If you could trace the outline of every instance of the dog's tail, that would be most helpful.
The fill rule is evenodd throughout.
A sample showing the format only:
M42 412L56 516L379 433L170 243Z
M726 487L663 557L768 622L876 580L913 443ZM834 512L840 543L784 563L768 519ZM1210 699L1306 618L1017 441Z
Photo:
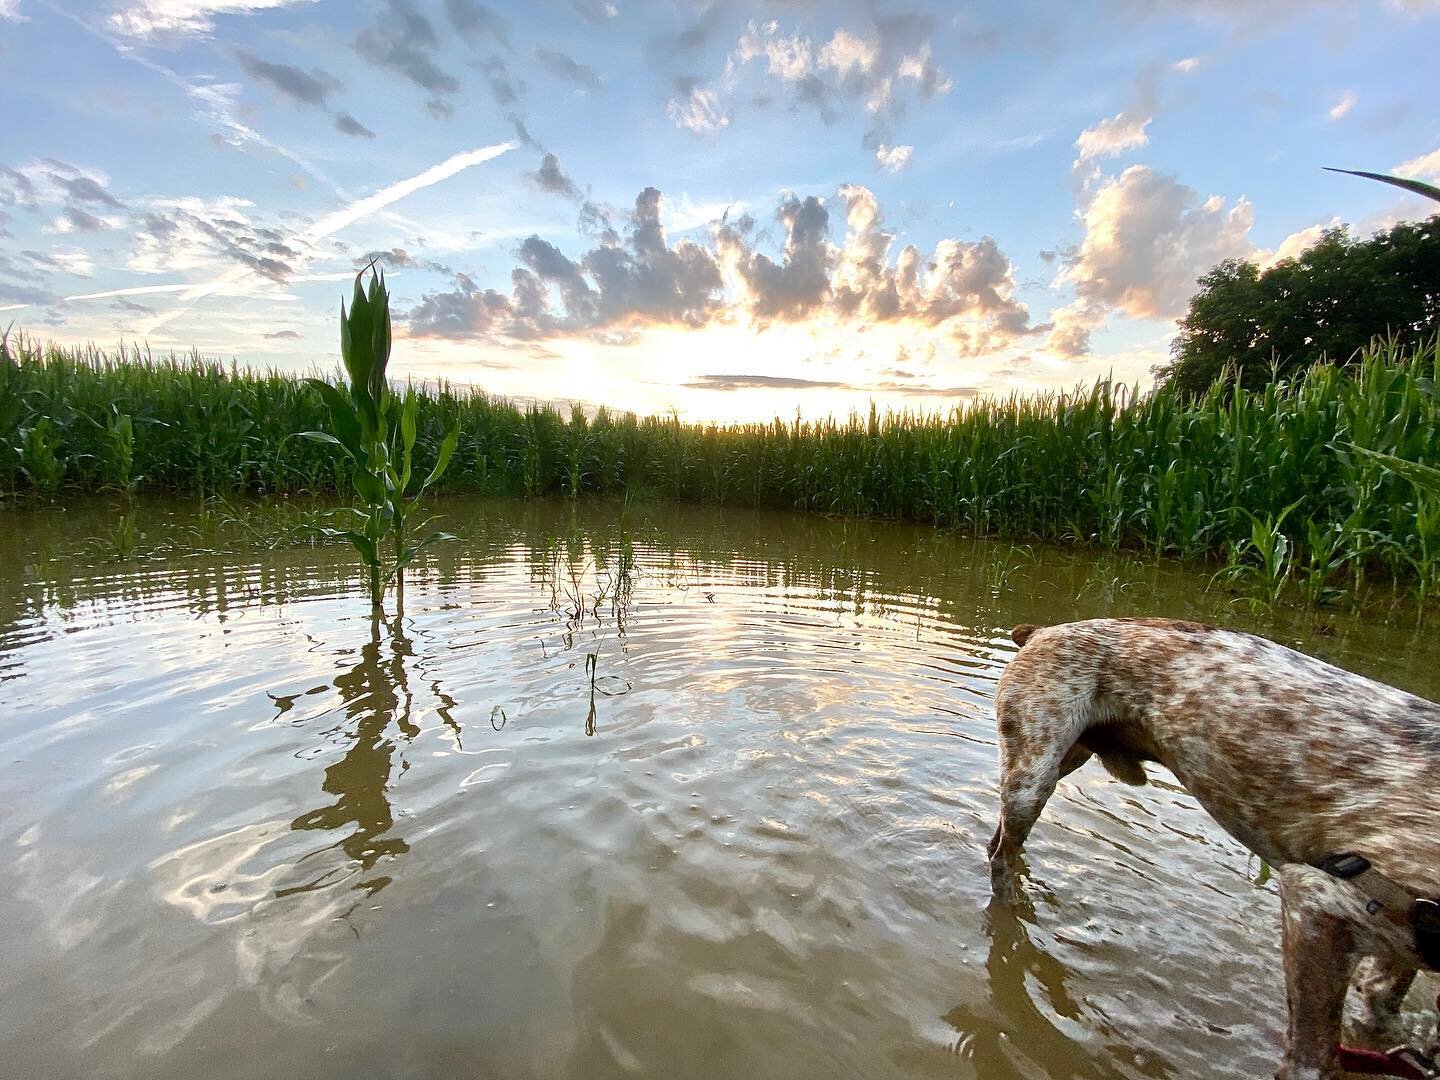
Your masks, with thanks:
M1011 637L1016 645L1023 647L1034 633L1045 628L1040 626L1032 624L1022 624L1017 626L1012 630Z

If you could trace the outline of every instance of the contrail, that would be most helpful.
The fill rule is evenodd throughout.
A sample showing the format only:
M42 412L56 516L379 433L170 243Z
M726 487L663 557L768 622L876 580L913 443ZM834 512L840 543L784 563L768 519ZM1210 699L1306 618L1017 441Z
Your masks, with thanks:
M197 287L195 283L167 283L151 285L125 287L97 292L67 296L62 298L66 302L91 300L118 297L189 292ZM353 272L342 271L328 273L292 275L286 278L285 284L296 283L345 281L354 277Z
M321 218L299 234L296 239L310 245L343 229L418 191L447 179L471 167L491 160L518 147L518 142L510 141L456 154L413 176L396 182ZM142 334L148 334L188 311L191 302L213 294L253 275L254 271L247 268L236 268L213 280L192 287L181 296L186 305L157 317L142 328Z

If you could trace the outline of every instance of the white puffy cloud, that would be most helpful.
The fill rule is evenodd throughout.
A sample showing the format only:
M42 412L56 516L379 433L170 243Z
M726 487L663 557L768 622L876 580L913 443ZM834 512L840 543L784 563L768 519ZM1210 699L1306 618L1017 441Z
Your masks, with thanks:
M1391 172L1401 177L1425 180L1440 180L1440 147L1432 151L1396 165L1392 168Z
M764 56L767 63L767 72L789 82L799 81L814 70L814 50L809 38L799 34L787 35L781 32L778 22L770 21L762 26L751 20L741 37L733 57L742 64Z
M1137 109L1127 109L1082 131L1076 140L1077 164L1097 158L1108 157L1143 147L1149 142L1147 129L1153 118Z
M1331 122L1340 120L1350 113L1357 101L1357 94L1352 90L1346 90L1337 96L1334 103L1326 113Z
M729 115L724 111L718 95L715 91L698 86L692 86L685 95L673 98L667 103L666 112L676 125L698 135L707 134L727 127L731 121Z
M1116 310L1136 319L1174 318L1183 312L1200 276L1220 260L1250 256L1254 250L1249 236L1253 221L1253 206L1243 198L1230 205L1218 195L1205 198L1173 177L1136 164L1104 182L1092 192L1080 215L1085 234L1078 248L1068 256L1055 284L1074 286L1076 302L1054 313L1048 348L1063 355L1078 355L1088 348L1088 331L1101 323L1108 312Z
M912 145L901 145L889 147L882 143L876 148L875 159L878 166L893 174L903 171L909 164L912 158L914 149Z

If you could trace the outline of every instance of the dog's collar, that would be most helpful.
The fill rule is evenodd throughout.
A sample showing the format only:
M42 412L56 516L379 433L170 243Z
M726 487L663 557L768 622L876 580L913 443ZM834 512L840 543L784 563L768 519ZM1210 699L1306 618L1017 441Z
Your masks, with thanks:
M1327 857L1314 865L1331 876L1352 883L1367 897L1366 911L1373 916L1381 917L1411 933L1417 950L1426 966L1433 970L1440 970L1440 900L1418 896L1374 868L1367 858L1355 853L1339 853Z

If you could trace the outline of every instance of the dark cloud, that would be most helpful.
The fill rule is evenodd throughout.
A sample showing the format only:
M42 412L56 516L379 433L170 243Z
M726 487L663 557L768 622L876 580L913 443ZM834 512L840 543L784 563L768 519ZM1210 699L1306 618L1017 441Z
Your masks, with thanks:
M445 9L450 22L463 39L472 46L478 45L482 39L492 39L506 49L510 49L504 22L493 10L472 0L445 0Z
M557 157L552 153L545 153L537 170L533 173L526 173L527 178L540 190L574 199L581 199L581 193L574 181L561 170Z
M740 236L739 227L721 226L716 236L723 259L736 270L750 294L750 310L759 319L795 320L805 317L822 307L829 293L833 250L828 240L829 215L822 202L813 195L802 200L788 194L781 204L776 216L785 229L786 238L780 262L749 248Z
M0 301L7 304L48 305L60 303L62 298L47 289L31 286L0 282Z
M111 227L105 221L76 206L66 206L61 212L61 218L67 222L74 230L84 232L94 232L103 231Z
M670 246L660 222L660 192L649 187L638 195L625 243L601 243L576 262L536 235L521 244L509 294L479 289L467 275L457 274L453 291L428 295L409 313L412 333L457 337L497 335L522 339L612 331L645 324L703 326L719 311L722 280L714 254L688 239ZM558 295L560 307L552 307L552 293Z
M916 397L957 398L972 398L980 393L979 388L967 386L939 387L908 383L886 382L859 384L851 382L753 374L709 374L697 376L683 385L695 389L729 391L756 389L785 390L842 389L857 392L890 393Z
M354 258L353 265L356 269L362 269L377 262L387 269L423 269L451 276L454 272L452 268L434 260L415 258L405 248L395 247L388 250L373 250Z
M601 80L593 69L560 51L544 48L537 48L534 55L539 64L553 76L571 83L581 90L592 92L599 90L601 86Z
M155 313L155 308L133 301L123 297L113 299L112 306L117 309L137 314L151 315Z
M499 56L492 56L471 65L485 75L497 104L504 108L513 105L518 99L521 88L512 80L507 67Z
M0 165L0 205L7 206L18 205L31 210L37 209L35 185L28 176L14 169Z
M241 66L250 77L269 86L299 104L322 108L326 106L328 95L343 88L341 83L334 77L319 69L307 72L297 67L265 60L238 48L234 53Z
M302 335L297 331L289 329L272 332L268 332L263 335L264 339L277 340L296 340L301 339Z
M335 113L335 128L346 135L374 139L375 133L366 127L350 114L343 112Z
M896 382L880 382L865 388L879 392L895 393L909 396L951 398L971 398L977 396L980 392L979 388L968 386L939 387Z
M234 53L241 66L251 78L270 87L299 106L330 111L328 99L330 94L343 90L343 84L327 72L316 68L308 72L294 66L266 60L238 48ZM336 130L348 135L373 139L375 134L348 112L333 112Z
M725 13L723 4L712 4L707 6L695 20L677 31L658 35L651 40L650 49L659 59L671 58L677 55L693 55L705 49L722 29L722 21Z
M67 201L93 204L115 209L124 209L124 204L108 192L102 185L92 178L84 175L65 176L52 172L49 177L65 192Z
M723 219L712 229L710 246L685 240L671 246L661 225L661 194L651 187L640 193L623 238L605 206L585 199L581 204L581 232L594 238L594 246L574 261L549 242L533 235L520 246L509 292L480 288L466 275L456 275L453 290L426 295L410 314L412 332L439 336L525 339L632 331L646 325L702 326L743 316L756 324L799 321L822 315L853 325L906 322L943 330L956 353L971 355L997 351L1040 331L1015 296L1012 265L993 239L942 239L927 259L911 244L891 256L895 236L884 228L878 204L869 189L848 184L839 191L846 210L847 232L843 244L832 243L830 212L821 198L786 195L775 215L785 234L777 257L756 249L765 240L748 215ZM897 393L909 385L897 382L875 388ZM933 390L958 397L965 388ZM894 369L886 374L899 379L912 377Z
M684 384L691 388L717 390L763 389L819 389L850 388L845 382L749 374L709 374L695 377Z
M425 104L427 111L439 119L453 114L453 107L447 99L458 93L461 87L457 79L437 66L432 56L439 49L439 39L431 22L416 10L408 0L386 0L385 7L377 16L374 24L361 30L355 39L354 48L362 58L402 76L431 95Z
M166 207L147 211L130 221L135 241L135 258L149 268L158 268L177 262L194 260L198 252L222 256L276 281L284 281L292 271L289 261L298 255L286 242L286 235L273 228L253 225L230 216L174 207Z
M512 126L519 141L525 145L535 147L539 145L529 131L523 119L512 112L507 117Z

